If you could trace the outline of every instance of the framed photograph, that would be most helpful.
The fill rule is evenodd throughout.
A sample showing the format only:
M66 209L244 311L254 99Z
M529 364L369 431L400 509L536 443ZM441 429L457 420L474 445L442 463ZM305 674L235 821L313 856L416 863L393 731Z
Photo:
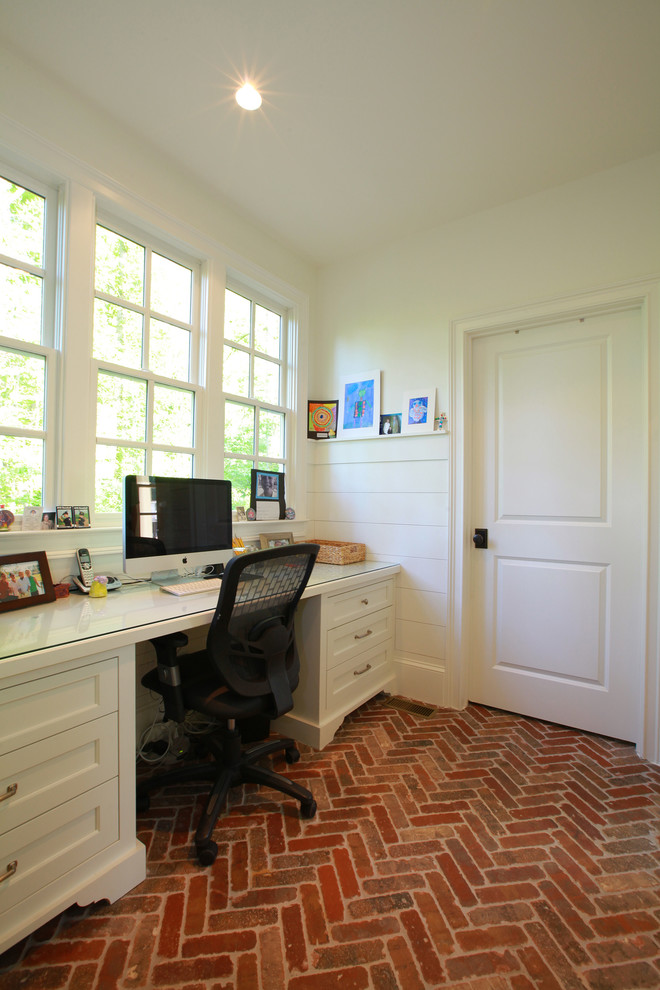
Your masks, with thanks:
M256 511L256 519L284 519L286 514L284 472L272 472L256 469L251 469L251 507Z
M308 420L307 437L313 439L325 439L334 438L337 432L338 400L308 400Z
M46 553L31 551L10 555L0 556L0 613L7 611L51 602L56 599Z
M51 508L42 510L41 519L41 524L40 528L43 530L52 530L56 528L56 510Z
M72 506L74 526L78 528L90 528L90 515L89 506Z
M293 545L294 542L292 533L265 533L260 535L260 543L261 549L266 549L274 547Z
M32 531L41 529L42 515L42 510L41 506L26 506L23 511L23 516L22 525L23 531Z
M342 379L339 404L338 435L340 439L354 439L378 436L380 421L380 371L372 371L348 376Z
M65 529L72 528L74 524L73 521L73 506L57 506L56 511L56 529Z
M380 425L379 434L387 436L388 435L401 434L401 413L394 414L384 414L380 416Z
M435 405L435 389L413 391L404 393L401 426L401 433L406 434L433 432L434 427Z

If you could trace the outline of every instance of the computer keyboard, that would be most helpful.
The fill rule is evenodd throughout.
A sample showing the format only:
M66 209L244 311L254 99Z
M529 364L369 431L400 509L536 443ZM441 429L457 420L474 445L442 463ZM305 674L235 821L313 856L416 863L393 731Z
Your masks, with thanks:
M179 596L193 595L202 593L219 592L221 584L221 579L217 578L210 578L197 581L190 581L179 584L161 585L160 590L164 592Z

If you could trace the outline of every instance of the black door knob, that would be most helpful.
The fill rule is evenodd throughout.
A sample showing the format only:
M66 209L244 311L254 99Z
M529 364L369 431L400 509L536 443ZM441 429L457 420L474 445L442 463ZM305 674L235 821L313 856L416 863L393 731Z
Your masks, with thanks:
M473 536L473 542L476 549L486 549L488 546L488 533L487 529L479 528L475 528Z

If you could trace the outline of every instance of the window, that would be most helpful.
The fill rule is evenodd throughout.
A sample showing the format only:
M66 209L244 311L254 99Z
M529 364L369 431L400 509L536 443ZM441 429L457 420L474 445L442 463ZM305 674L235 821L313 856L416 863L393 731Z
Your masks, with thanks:
M48 486L45 471L47 438L53 434L52 417L57 354L54 350L54 249L56 214L56 193L31 182L20 183L17 178L0 176L0 465L0 504L16 507L45 504L54 487Z
M193 477L196 452L195 423L198 396L199 306L199 267L99 222L96 227L93 351L97 383L95 511L102 514L121 511L122 481L125 474L148 474Z
M249 505L251 468L280 472L285 470L287 418L290 408L287 398L286 363L286 311L269 302L257 299L253 293L227 288L225 295L223 382L225 421L224 454L224 474L232 483L234 506Z

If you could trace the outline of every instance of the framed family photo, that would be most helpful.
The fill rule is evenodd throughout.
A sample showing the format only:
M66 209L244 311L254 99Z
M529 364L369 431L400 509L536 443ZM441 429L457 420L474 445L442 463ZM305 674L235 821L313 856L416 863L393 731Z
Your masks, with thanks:
M46 553L31 551L22 553L0 556L0 613L12 610L51 602L56 599Z
M432 432L434 428L435 404L435 389L423 390L404 392L401 425L401 433L406 434L423 433Z
M350 375L343 378L341 384L339 408L338 435L340 439L355 439L379 436L380 422L380 370Z
M261 549L266 549L274 547L293 545L294 542L292 533L264 533L260 535L260 545Z

